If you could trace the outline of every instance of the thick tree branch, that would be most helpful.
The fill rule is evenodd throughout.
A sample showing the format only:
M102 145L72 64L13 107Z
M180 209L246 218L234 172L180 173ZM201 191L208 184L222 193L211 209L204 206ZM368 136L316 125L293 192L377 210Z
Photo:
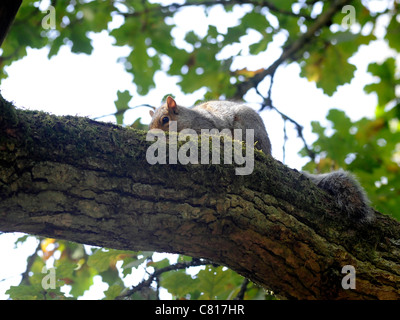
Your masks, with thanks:
M145 133L130 129L77 117L58 117L39 112L17 110L10 104L0 99L0 231L9 232L17 231L111 248L180 253L226 265L244 276L283 297L301 299L400 299L400 223L378 213L376 223L369 225L356 225L342 214L328 195L313 185L303 175L260 153L256 152L254 173L247 176L236 176L233 165L149 165L146 159L146 150L151 143L145 141ZM344 265L353 265L357 273L356 290L344 290L341 285L342 277L341 270Z

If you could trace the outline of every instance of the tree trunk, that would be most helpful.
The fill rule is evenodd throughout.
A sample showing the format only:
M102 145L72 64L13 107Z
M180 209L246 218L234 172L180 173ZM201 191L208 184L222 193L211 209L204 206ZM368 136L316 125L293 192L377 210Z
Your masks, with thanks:
M117 249L144 250L178 253L205 258L229 267L282 297L292 299L400 299L400 223L378 213L376 221L369 225L356 225L347 219L335 205L330 196L315 186L301 174L260 153L256 153L254 173L246 176L235 175L234 165L150 165L146 160L146 150L152 144L145 139L146 133L132 129L72 116L58 117L41 112L17 110L10 103L0 99L0 230L4 232L22 232ZM342 288L342 280L347 274L341 272L344 265L354 266L356 273L356 289Z

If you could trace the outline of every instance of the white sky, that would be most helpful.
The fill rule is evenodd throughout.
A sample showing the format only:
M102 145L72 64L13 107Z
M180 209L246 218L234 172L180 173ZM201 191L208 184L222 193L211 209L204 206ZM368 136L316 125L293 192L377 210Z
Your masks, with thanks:
M10 76L0 85L1 93L6 99L14 102L16 106L30 109L46 111L58 115L74 115L96 117L113 113L117 90L129 90L134 97L130 104L131 107L144 103L158 106L166 93L173 93L176 97L178 104L189 106L204 94L204 89L190 95L183 95L176 84L178 79L169 77L160 71L156 75L157 87L144 98L136 94L131 75L125 72L121 64L116 63L117 58L128 54L130 49L112 47L113 40L104 33L92 35L94 50L92 55L72 54L68 47L63 47L58 55L49 60L47 58L48 49L28 50L28 56L5 69ZM360 52L350 61L358 67L351 85L342 86L333 97L328 97L312 83L299 77L300 68L295 63L279 68L275 77L273 91L273 100L276 107L305 127L305 138L310 145L315 138L310 131L310 121L319 121L326 125L325 117L329 109L336 108L344 110L351 119L357 120L364 116L372 117L377 103L376 95L366 95L362 87L374 79L365 71L369 62L382 61L391 53L386 44L382 42L375 42L367 47L361 47ZM11 282L15 285L19 283L21 273L26 269L26 258L37 244L32 240L14 251L14 242L18 235L0 235L0 257L7 257L7 261L0 263L0 299L7 299L5 293ZM207 22L218 25L221 30L236 23L238 17L244 13L234 10L233 18L224 14L218 7L206 18L200 8L187 8L184 13L178 14L175 21L181 27L174 30L174 35L182 39L183 31L198 26L198 34L206 32ZM279 115L272 111L261 112L272 142L274 157L282 161L283 123ZM233 68L257 69L268 66L281 54L278 46L274 45L264 54L257 58L251 57L237 59ZM287 126L289 140L286 146L286 165L299 169L308 161L298 157L297 153L303 146L292 126L289 122ZM140 115L145 123L149 123L148 108L140 108L126 112L125 124L131 124ZM248 102L260 102L260 98L253 92L245 96ZM96 299L102 297L98 289L95 294L86 297ZM251 34L243 41L252 41L257 35ZM102 118L103 121L115 121L114 117ZM259 89L265 94L267 88L267 84ZM95 287L105 289L104 284ZM276 42L283 41L277 37ZM253 105L258 109L259 105Z

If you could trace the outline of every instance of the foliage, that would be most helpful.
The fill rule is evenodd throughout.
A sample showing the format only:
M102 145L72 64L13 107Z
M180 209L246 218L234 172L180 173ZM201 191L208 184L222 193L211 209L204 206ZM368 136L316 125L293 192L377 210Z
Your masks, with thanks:
M148 1L94 1L86 0L50 1L57 15L55 29L43 29L41 22L46 13L38 0L24 0L12 29L2 47L0 59L1 78L7 77L3 67L26 56L28 48L49 48L49 58L57 54L61 46L69 46L72 52L88 54L92 53L91 34L106 31L115 39L115 46L129 46L130 54L120 59L127 72L131 73L139 95L146 95L155 85L154 75L160 70L179 79L179 84L183 92L188 94L205 88L205 99L243 98L247 91L257 87L261 80L270 77L271 87L276 68L286 62L297 62L301 68L301 76L313 82L327 95L332 96L339 86L350 83L357 69L350 61L359 48L377 39L385 40L392 50L392 55L383 61L371 61L368 70L377 80L365 87L366 93L376 94L378 98L375 118L352 122L343 111L331 110L327 118L331 123L329 130L318 123L312 123L313 131L318 137L310 149L306 146L301 154L312 158L304 169L323 173L340 167L355 173L366 190L375 208L400 219L400 188L400 99L399 92L400 82L398 54L400 50L399 0L385 2L386 7L372 12L367 1L297 1L281 0L259 1L199 1L192 0L179 4L161 4ZM56 240L43 239L42 244L28 260L30 264L20 286L9 288L8 293L12 299L63 299L80 297L93 283L94 276L99 276L109 287L104 293L106 299L114 299L125 294L131 286L126 284L126 278L141 268L151 273L171 265L170 260L153 261L153 253L109 250ZM224 267L208 265L193 275L182 269L164 271L148 286L136 291L128 297L139 299L152 299L157 297L160 287L165 288L176 299L232 299L238 294L243 283L242 277ZM176 23L173 18L188 6L201 6L207 17L211 8L217 5L226 13L241 10L239 21L230 21L227 28L209 24L204 35L190 30L180 39L175 35ZM232 65L241 57L254 57L265 53L277 35L284 35L281 58L269 68L254 70L248 68L237 70ZM115 117L121 125L133 95L126 91L117 93ZM57 284L55 289L44 290L40 283L43 278L42 267L51 263L56 268ZM253 284L248 284L245 299L265 299L271 296ZM245 49L236 48L251 31L259 37ZM350 5L356 12L352 17L342 12L343 5ZM376 32L382 17L387 19L386 32ZM265 106L274 107L269 88L268 96L263 96ZM178 262L192 262L192 258L179 256ZM124 22L111 28L109 23L114 19ZM68 285L70 289L68 296L59 289ZM133 126L143 128L138 119ZM342 25L351 18L355 19L348 25Z
M400 136L399 121L389 116L395 109L388 113L384 113L372 121L364 118L352 123L343 111L332 109L326 118L332 123L333 134L327 136L326 131L319 123L312 123L313 131L319 138L314 142L313 147L319 157L319 162L310 162L306 165L305 170L320 172L328 172L334 169L342 168L354 173L364 187L375 209L400 219L400 213L398 209L400 204L399 199L396 195L400 181L400 150L399 146Z
M92 286L94 277L99 276L109 286L104 292L104 299L111 300L123 295L129 289L127 283L132 274L145 270L152 273L167 267L171 270L170 261L167 257L158 261L153 260L153 252L137 252L108 249L96 248L70 242L46 238L41 240L40 244L35 252L29 259L33 261L32 265L29 270L30 274L19 286L12 286L6 293L10 295L10 299L21 300L56 300L75 299L82 296ZM196 274L190 275L184 270L174 270L162 272L160 276L152 281L150 286L145 286L127 297L135 299L158 299L160 286L167 289L174 299L233 299L240 290L244 278L223 266L208 265ZM48 269L55 268L55 287L43 289L42 281L49 272L42 272L45 265ZM263 289L251 284L246 292L245 298L260 299L268 296ZM184 256L178 256L177 263L184 262L189 266L194 259Z

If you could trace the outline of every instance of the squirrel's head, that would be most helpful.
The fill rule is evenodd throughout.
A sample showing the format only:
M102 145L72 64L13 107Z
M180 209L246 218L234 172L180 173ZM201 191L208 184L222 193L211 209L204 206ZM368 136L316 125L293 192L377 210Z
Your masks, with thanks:
M166 100L166 103L154 111L150 110L149 112L152 119L149 126L149 129L160 129L164 131L169 131L169 123L172 121L177 121L179 112L178 111L178 107L174 99L169 95Z

